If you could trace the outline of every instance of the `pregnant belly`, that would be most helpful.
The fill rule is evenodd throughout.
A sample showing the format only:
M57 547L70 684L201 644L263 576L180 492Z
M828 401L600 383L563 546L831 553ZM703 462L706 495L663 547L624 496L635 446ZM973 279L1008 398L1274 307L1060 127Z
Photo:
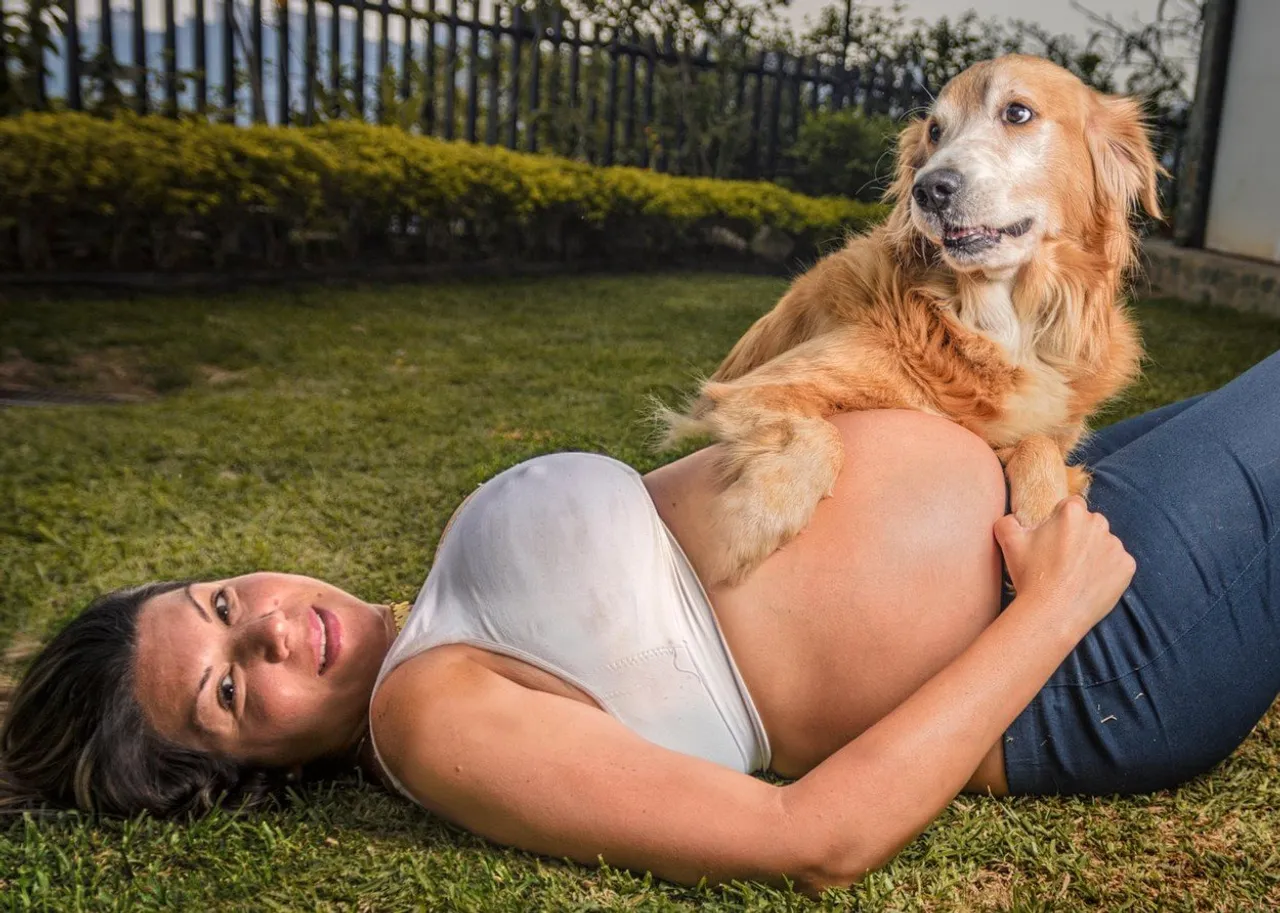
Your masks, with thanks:
M990 449L972 434L943 419L910 412L874 411L835 417L845 445L845 464L833 496L821 502L809 527L796 540L769 558L742 586L709 592L723 631L770 738L776 772L799 777L892 710L967 647L1000 611L1001 557L991 527L1004 511L1005 493L1002 471Z

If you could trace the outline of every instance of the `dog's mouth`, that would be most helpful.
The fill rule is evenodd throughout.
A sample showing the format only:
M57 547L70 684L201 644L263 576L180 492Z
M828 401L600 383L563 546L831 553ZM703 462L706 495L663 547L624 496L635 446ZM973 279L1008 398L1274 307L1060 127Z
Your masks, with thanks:
M971 254L983 251L995 246L1005 237L1015 238L1026 234L1032 226L1032 219L1029 217L1002 228L993 228L985 226L960 226L944 224L942 233L944 246L948 252L960 254Z

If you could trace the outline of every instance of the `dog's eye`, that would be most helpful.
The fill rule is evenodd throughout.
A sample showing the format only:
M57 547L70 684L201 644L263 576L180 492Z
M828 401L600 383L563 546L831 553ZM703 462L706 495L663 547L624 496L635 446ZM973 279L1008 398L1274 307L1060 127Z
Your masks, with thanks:
M1015 125L1023 125L1029 122L1034 116L1034 112L1029 108L1024 105L1017 103L1011 103L1004 109L1003 118L1007 123Z
M934 144L938 143L940 141L942 134L942 129L938 123L934 122L929 126L928 133L929 141Z

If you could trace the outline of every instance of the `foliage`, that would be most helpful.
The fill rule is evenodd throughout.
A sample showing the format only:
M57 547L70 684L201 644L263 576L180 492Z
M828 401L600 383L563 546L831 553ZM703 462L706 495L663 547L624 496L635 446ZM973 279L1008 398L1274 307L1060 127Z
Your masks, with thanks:
M870 202L880 199L893 169L892 153L898 126L888 117L866 115L855 108L832 112L822 112L807 119L800 128L797 140L788 150L778 182L792 190L811 195L839 195Z
M50 0L29 0L29 7L13 9L7 3L0 10L0 115L40 106L40 89L30 75L37 70L35 64L45 52L55 48L52 36L54 31L65 29L67 19L65 11L59 4ZM8 69L7 61L18 61L19 76L15 79Z
M1188 76L1198 52L1203 29L1207 0L1158 0L1154 20L1134 26L1127 26L1117 21L1114 16L1094 11L1092 5L1072 0L1072 5L1088 17L1093 25L1088 44L1099 59L1101 72L1123 92L1145 98L1150 109L1161 114L1178 112L1188 107L1192 101Z
M0 264L26 268L272 266L346 262L440 263L499 257L512 262L587 258L608 261L640 256L697 256L710 250L709 230L718 225L748 238L763 225L783 230L797 238L800 256L846 230L863 227L881 215L881 208L841 199L817 199L793 194L775 185L674 177L631 168L599 168L568 160L417 136L401 130L339 120L309 129L234 126L123 115L111 120L69 113L0 119L0 213Z

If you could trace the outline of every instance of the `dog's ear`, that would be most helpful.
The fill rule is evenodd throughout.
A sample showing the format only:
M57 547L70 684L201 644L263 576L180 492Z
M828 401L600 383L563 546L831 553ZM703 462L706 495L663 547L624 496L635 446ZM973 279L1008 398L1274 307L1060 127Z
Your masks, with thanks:
M1162 218L1157 189L1157 178L1166 172L1156 159L1140 103L1133 98L1097 95L1095 111L1088 126L1088 140L1093 160L1097 193L1104 205L1123 207L1126 213L1137 201L1152 218Z
M917 119L906 126L901 132L897 140L895 179L885 193L885 200L902 204L908 203L917 172L926 163L928 152L925 142L927 119Z

